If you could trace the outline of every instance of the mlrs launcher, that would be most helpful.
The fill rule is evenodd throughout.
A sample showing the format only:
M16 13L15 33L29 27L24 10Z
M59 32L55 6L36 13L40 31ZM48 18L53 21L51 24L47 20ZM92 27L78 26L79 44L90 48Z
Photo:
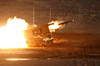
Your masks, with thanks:
M52 32L50 32L50 28L47 26L54 25L54 23L48 23L50 24L45 24L40 26L34 27L30 29L24 31L24 35L26 39L26 41L29 47L38 46L46 45L53 44L53 41L54 37L52 36ZM69 21L59 22L58 25L62 25L67 24L74 21L75 20L71 20Z

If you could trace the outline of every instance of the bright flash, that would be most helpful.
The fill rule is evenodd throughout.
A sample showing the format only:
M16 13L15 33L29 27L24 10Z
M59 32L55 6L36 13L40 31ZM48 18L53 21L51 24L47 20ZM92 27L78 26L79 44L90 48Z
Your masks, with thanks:
M4 60L13 61L25 60L30 60L32 59L24 58L8 58Z
M60 22L56 21L53 21L48 24L52 24L48 26L50 31L51 32L55 32L55 29L58 29L63 25L59 25Z
M26 30L28 25L25 21L25 20L18 18L14 17L14 19L10 19L10 17L7 21L7 25L6 26L2 26L0 29L0 48L23 48L27 47L26 40L24 37L23 32L23 30Z

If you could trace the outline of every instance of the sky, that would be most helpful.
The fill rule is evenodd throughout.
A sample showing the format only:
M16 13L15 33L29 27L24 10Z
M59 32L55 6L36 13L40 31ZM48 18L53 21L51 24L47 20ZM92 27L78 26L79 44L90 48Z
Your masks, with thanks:
M100 34L100 7L99 9L100 5L99 6L100 2L99 0L98 0L0 0L0 26L5 25L7 20L9 17L12 18L15 16L19 18L25 19L28 23L32 25L33 21L34 21L37 25L41 25L46 24L51 21L56 20L60 20L65 21L73 19L75 20L75 22L67 24L63 29L59 30L59 32L70 33L87 33ZM33 7L34 9L34 15L33 13ZM34 20L33 20L33 16L34 16Z

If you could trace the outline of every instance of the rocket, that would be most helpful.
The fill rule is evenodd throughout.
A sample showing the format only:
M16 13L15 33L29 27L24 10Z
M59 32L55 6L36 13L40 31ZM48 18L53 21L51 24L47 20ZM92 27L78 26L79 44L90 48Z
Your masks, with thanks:
M62 22L57 25L62 25L67 24L71 22L74 22L74 19L71 20ZM47 24L49 25L53 25L55 23L49 23L51 24Z

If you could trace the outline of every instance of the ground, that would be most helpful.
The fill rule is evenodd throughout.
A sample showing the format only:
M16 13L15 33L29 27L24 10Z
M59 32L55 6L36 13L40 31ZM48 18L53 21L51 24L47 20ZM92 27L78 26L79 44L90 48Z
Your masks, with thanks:
M82 66L83 63L83 65L84 66L84 65L91 66L92 63L93 66L99 66L100 64L100 59L99 61L100 57L100 35L94 34L96 35L90 34L63 34L55 33L54 32L53 37L55 37L53 43L55 44L51 44L46 47L33 47L17 49L0 49L0 59L3 61L0 61L2 64L6 66L5 63L7 64L7 63L11 65L14 65L12 64L17 62L15 61L16 62L12 61L14 62L9 61L5 61L4 59L9 58L27 58L31 60L21 61L17 61L18 64L15 65L17 66L17 65L21 63L22 65L25 64L27 65L29 62L29 64L31 63L36 66L38 66L40 64L42 64L44 66L45 64L49 64L49 65L47 66L51 66L53 65L53 66L57 65L59 66L63 65L61 66L66 66L67 63L70 66L76 65L77 66L77 64L80 64L79 66ZM51 64L50 63L50 61L52 63L54 64ZM37 62L35 61L39 61L39 63ZM24 62L28 62L27 64ZM36 62L36 63L34 63L32 62ZM69 64L73 63L72 64L72 65ZM76 64L74 64L75 62ZM94 65L93 64L94 62Z

